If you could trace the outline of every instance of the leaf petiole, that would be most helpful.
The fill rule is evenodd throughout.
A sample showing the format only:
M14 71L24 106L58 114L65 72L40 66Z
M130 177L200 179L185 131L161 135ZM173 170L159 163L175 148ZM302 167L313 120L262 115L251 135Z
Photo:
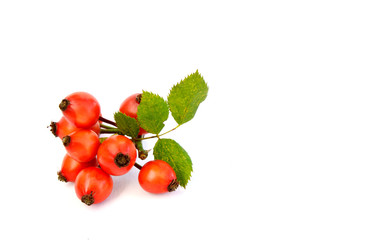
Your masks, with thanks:
M182 125L180 124L177 125L177 126L170 130L164 133L157 135L150 136L148 137L138 138L134 138L135 141L145 140L147 139L158 138L164 135L173 131L179 127L180 126Z

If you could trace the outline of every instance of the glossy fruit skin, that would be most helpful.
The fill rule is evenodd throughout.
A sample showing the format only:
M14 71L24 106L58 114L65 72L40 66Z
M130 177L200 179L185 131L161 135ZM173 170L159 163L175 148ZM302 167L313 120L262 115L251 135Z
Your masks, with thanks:
M169 164L164 161L160 160L155 160L146 163L142 168L139 173L138 179L141 186L145 191L152 193L163 193L168 192L168 187L172 182L172 181L176 180L176 175L173 169ZM175 188L179 186L177 185Z
M53 134L61 139L63 139L63 137L77 130L78 128L73 123L68 120L63 116L58 122L53 122L51 123L52 131ZM100 133L100 123L98 120L90 129L93 130L98 136Z
M86 168L89 167L97 167L98 163L96 158L88 162L79 162L74 159L67 154L66 154L63 160L62 164L61 169L58 173L59 177L59 180L67 182L74 182L78 174L81 170Z
M139 102L137 101L137 97L141 94L139 93L135 93L127 98L122 102L120 106L119 111L126 114L128 116L137 119L137 109L139 105ZM147 131L143 130L145 129L140 128L139 133L138 135L142 135L147 134Z
M78 128L89 128L93 126L98 120L100 115L100 105L94 96L88 93L84 92L76 92L71 94L64 98L59 106L62 111L64 116Z
M87 162L91 160L96 156L100 143L99 138L95 132L91 130L87 129L79 129L74 132L68 135L63 138L63 143L67 152L71 157L80 162Z
M131 140L124 136L120 135L113 135L106 139L100 146L97 153L97 159L101 168L107 173L111 175L117 176L125 174L134 166L137 156L137 152L134 144ZM119 167L116 162L117 154L121 154L125 155L129 157L129 162L123 166Z
M113 187L113 181L110 175L106 174L102 169L95 167L89 167L80 171L80 172L77 176L75 183L75 190L76 194L79 199L83 200L84 196L92 196L92 201L87 202L82 201L88 205L95 204L99 203L103 201L111 194Z

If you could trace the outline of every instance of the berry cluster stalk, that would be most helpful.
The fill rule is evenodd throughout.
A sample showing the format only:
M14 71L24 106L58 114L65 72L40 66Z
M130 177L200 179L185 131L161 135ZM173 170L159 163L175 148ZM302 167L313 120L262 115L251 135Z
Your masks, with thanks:
M144 149L142 144L142 140L144 140L156 138L160 139L160 137L173 131L178 128L180 125L179 123L176 127L168 131L161 134L159 134L147 137L142 137L144 136L140 135L131 139L134 143L138 152L138 157L143 160L147 158L149 150ZM117 128L117 124L113 121L107 119L101 116L100 115L99 120L100 121L109 124L114 126L114 127L101 123L100 126L100 133L111 134L124 134ZM141 170L142 166L135 162L134 166L140 170Z
M104 124L100 124L101 128L100 133L115 134L122 134L120 130L117 128L111 127ZM151 136L147 137L143 137L139 136L131 139L134 141L140 141L154 138L158 138L173 131L179 127L180 126L182 125L178 124L177 126L170 130L161 134ZM100 116L99 120L106 123L110 124L114 126L117 126L115 122L107 119Z

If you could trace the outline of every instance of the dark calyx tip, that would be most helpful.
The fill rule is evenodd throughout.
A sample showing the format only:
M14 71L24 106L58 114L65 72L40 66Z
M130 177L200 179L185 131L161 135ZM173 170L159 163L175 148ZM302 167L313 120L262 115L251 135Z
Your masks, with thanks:
M63 137L62 141L64 146L66 147L70 144L71 138L71 137L67 135L68 136Z
M82 202L89 206L93 204L94 202L93 192L92 192L89 194L83 195L81 199Z
M136 97L136 101L139 105L140 104L142 96L142 94L138 94Z
M63 99L59 105L59 107L61 111L65 111L70 103L69 100L65 99Z
M63 175L60 170L58 173L57 171L58 179L58 180L64 182L68 182L67 178L64 176Z
M114 161L115 163L119 168L128 166L130 162L130 157L128 155L121 153L119 153L115 156Z
M140 159L143 160L145 160L148 156L148 154L149 150L139 150L138 154Z
M167 190L168 188L168 192L172 192L176 190L178 188L179 184L178 180L177 179L173 179L170 184L169 183Z
M57 123L55 122L51 122L50 127L51 129L50 130L52 134L56 137L57 137L57 133L56 135L57 129Z

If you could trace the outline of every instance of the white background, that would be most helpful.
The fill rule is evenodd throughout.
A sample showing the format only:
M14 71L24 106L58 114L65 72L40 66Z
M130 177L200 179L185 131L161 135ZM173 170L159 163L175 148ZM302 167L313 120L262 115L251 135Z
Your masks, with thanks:
M0 201L1 239L215 239L369 239L369 111L369 18L367 1L72 1L9 1L0 2L0 52L1 160L0 173L1 195ZM60 141L52 136L47 126L62 117L57 105L67 95L75 91L87 91L99 99L104 117L111 118L123 100L132 93L149 90L166 98L171 86L198 69L209 85L209 96L200 106L194 119L167 135L182 145L192 157L194 172L186 190L182 188L173 193L161 195L148 194L141 189L137 181L138 169L133 169L126 175L114 178L113 194L103 203L88 208L75 197L73 184L59 182L56 175L65 153ZM163 130L168 130L176 125L171 117ZM149 148L155 142L147 142Z

